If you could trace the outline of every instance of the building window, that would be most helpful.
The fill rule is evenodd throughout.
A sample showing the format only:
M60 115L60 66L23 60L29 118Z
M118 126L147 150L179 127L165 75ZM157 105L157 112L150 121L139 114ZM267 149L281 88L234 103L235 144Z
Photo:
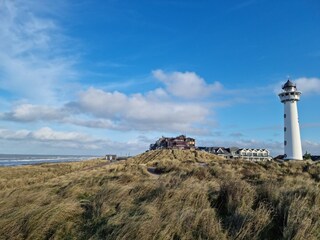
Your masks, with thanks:
M284 127L284 132L286 132L286 127Z
M284 118L286 118L286 114L284 114Z
M287 141L284 141L284 145L286 146L287 145Z

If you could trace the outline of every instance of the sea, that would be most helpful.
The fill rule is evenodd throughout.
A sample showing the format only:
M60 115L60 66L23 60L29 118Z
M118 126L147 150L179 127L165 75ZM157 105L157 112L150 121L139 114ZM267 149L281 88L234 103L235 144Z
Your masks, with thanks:
M35 155L14 154L0 154L0 167L18 166L21 165L31 165L45 163L53 163L68 162L72 162L81 161L85 160L98 158L100 156L76 155L39 155L33 154Z

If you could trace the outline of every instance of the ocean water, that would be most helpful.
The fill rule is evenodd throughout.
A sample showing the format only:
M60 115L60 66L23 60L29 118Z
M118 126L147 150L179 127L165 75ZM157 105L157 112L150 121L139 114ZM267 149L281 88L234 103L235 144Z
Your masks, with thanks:
M33 155L13 154L0 154L0 167L3 166L11 166L26 165L30 165L44 163L50 163L69 162L80 161L97 158L98 156L76 155Z

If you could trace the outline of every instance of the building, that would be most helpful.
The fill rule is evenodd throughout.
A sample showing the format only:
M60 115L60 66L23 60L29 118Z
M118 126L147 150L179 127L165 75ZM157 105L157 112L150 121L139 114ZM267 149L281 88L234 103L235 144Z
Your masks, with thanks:
M237 152L238 148L234 148L216 147L199 147L196 149L200 150L215 154L227 159L236 159L237 157L236 150Z
M279 97L281 101L284 105L284 160L303 160L301 143L300 132L298 117L297 103L300 99L301 92L297 91L296 85L289 80L282 86L283 92L279 93Z
M199 150L201 150L209 152L220 156L226 159L242 160L257 161L268 161L272 159L268 150L266 149L259 149L241 148L233 147L229 148L221 147L198 147Z
M110 154L106 154L108 155L105 155L105 159L111 161L116 161L117 159L117 155Z
M181 135L179 136L174 138L162 137L158 139L155 143L150 145L150 150L163 149L194 149L195 147L195 139L188 137L185 136L185 135Z
M266 149L252 149L242 148L244 149L240 149L236 152L239 154L239 158L245 160L260 161L271 160L272 158L270 155L268 150Z

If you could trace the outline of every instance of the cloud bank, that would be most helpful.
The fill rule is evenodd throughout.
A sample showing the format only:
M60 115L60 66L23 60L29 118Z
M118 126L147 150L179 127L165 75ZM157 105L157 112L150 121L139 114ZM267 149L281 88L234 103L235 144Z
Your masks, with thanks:
M133 130L144 131L151 131L174 132L203 133L204 130L196 126L205 121L211 112L209 107L204 103L199 102L195 103L187 101L177 102L170 98L163 89L158 89L142 94L141 93L128 95L120 92L109 92L97 88L91 87L81 92L75 100L67 103L59 107L53 107L48 105L22 104L14 106L11 111L0 113L0 119L9 121L26 122L35 122L39 121L46 122L56 122L77 125L92 128L103 128L121 131Z
M110 140L106 138L96 138L89 135L77 132L65 131L56 131L49 127L45 127L32 131L23 129L21 130L0 129L0 142L5 140L4 144L11 146L16 146L18 152L22 149L35 146L39 149L47 148L49 150L66 149L70 149L79 153L80 152L90 150L96 151L96 155L102 152L103 155L107 151L116 153L122 152L127 153L131 152L136 153L143 151L147 146L146 143L138 139L125 142L118 142Z
M187 130L188 128L192 129L192 124L204 121L209 112L209 110L203 105L186 102L182 103L177 103L171 100L164 100L153 95L158 93L148 93L146 96L141 94L126 95L119 92L108 92L94 88L90 88L86 91L81 93L77 102L69 105L81 112L90 114L96 117L110 119L126 128L132 128L140 130Z

